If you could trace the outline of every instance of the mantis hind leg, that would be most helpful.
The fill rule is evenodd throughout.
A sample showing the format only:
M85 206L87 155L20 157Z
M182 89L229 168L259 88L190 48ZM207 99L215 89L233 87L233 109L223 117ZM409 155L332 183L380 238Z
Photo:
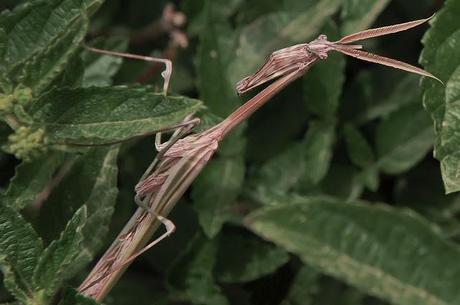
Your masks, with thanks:
M155 244L159 242L170 235L174 232L176 227L175 226L173 222L165 217L160 215L153 210L149 205L149 204L153 197L153 194L148 194L142 199L137 195L136 195L134 200L138 206L142 208L157 219L165 226L166 230L166 232L152 242L141 250L135 255L137 256L146 251L146 248L150 248L151 247Z

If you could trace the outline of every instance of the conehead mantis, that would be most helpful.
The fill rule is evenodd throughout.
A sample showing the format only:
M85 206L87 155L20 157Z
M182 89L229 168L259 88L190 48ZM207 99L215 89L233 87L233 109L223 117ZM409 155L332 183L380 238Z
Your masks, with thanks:
M196 134L189 134L199 121L188 116L174 132L169 141L160 144L161 136L157 134L156 140L157 156L136 185L136 193L135 200L140 206L121 232L79 288L80 292L99 301L104 297L129 263L173 232L174 224L166 216L207 163L217 149L220 141L236 126L247 118L291 82L300 77L315 63L322 59L326 59L329 51L334 50L350 56L440 80L426 71L399 61L362 51L360 45L348 45L348 43L407 30L424 23L430 18L400 24L367 30L346 36L335 42L329 42L324 34L311 42L290 47L274 52L269 59L256 73L245 78L236 84L237 93L243 93L271 80L278 79L236 110L220 123L209 129ZM167 232L145 246L153 233L161 222L166 226ZM111 55L118 55L113 51L96 52ZM141 57L121 53L123 57L136 58Z

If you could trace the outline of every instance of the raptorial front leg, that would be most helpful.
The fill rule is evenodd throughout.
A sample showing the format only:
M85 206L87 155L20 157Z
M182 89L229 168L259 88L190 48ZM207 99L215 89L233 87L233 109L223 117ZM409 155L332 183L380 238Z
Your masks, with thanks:
M200 118L193 118L193 113L184 118L183 122L175 126L176 129L173 134L169 139L169 140L163 143L161 141L162 134L159 131L156 135L155 140L155 147L158 152L163 152L168 150L177 140L179 138L187 134L200 123Z
M155 137L155 146L158 153L155 158L138 181L137 185L144 181L152 172L157 164L163 156L169 149L172 146L180 139L187 134L200 123L200 118L192 118L193 114L191 114L185 118L183 122L177 125L169 127L169 129L174 131L173 135L169 139L169 140L161 144L161 132L158 132ZM163 132L168 130L166 128Z

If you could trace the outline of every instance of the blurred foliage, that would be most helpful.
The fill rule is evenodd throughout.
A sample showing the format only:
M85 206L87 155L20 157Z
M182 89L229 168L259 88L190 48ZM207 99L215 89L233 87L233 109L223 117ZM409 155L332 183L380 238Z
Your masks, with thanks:
M199 131L213 126L255 93L237 96L233 84L246 75L253 73L274 50L313 39L322 32L332 39L373 26L393 24L426 17L438 12L429 24L398 35L364 42L366 50L417 64L439 77L446 85L401 72L332 54L290 85L224 140L218 151L168 218L177 225L177 232L135 262L103 302L107 304L237 304L460 305L460 247L460 197L455 193L460 190L460 53L460 0L418 0L416 6L405 0L188 0L179 1L115 0L3 0L0 5L0 262L3 278L0 303L29 304L97 304L74 290L90 271L90 263L108 246L135 210L133 187L155 155L152 133L182 121L188 114L196 113L203 119ZM169 95L162 94L162 65L92 53L82 48L82 43L105 49L168 58L174 63Z

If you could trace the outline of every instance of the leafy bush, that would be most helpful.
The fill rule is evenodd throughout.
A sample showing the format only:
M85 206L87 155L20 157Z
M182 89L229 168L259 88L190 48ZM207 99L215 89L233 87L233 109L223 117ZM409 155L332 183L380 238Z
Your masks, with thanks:
M218 151L168 217L177 225L177 232L137 260L103 301L107 304L344 304L459 305L459 197L454 193L460 190L460 109L457 105L460 97L460 0L448 0L437 7L429 0L414 3L401 0L252 0L188 0L177 3L176 8L163 1L44 0L6 1L0 4L0 142L1 191L0 196L0 264L3 276L0 301L21 304L97 304L71 287L78 287L104 249L110 245L136 208L133 201L135 184L155 155L152 134L179 123L191 112L202 118L201 131L228 115L251 95L236 96L234 85L239 79L257 70L271 52L279 48L314 39L320 32L332 39L367 28L423 18L440 9L428 27L364 43L367 49L415 64L417 57L424 68L440 78L445 85L419 77L332 54L283 91L222 142ZM92 53L83 47L83 42L99 48L170 58L174 68L169 95L162 94L162 66Z

